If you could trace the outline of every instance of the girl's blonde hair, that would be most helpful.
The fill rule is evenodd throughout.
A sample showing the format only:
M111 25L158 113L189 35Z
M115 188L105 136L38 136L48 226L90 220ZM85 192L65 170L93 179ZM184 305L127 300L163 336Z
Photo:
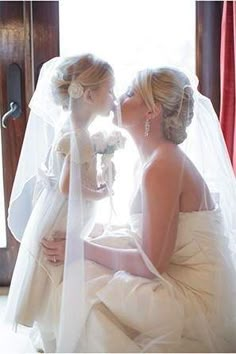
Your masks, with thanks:
M63 106L64 109L68 109L70 99L68 91L69 86L73 80L77 80L84 89L88 88L97 89L100 85L113 76L113 71L111 66L105 61L90 54L85 54L79 56L69 57L64 59L57 68L54 75L53 75L51 84L53 97L56 103L57 104Z

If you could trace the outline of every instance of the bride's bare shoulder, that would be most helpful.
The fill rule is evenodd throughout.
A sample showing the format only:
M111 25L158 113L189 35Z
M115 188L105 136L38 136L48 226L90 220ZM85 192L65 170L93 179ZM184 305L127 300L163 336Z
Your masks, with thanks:
M182 169L184 163L187 157L186 156L177 146L169 145L164 145L162 146L157 148L154 152L151 159L149 161L146 165L145 170L144 172L149 175L155 174L159 174L163 173L165 174L174 170L177 174L179 170Z
M148 164L147 164L143 174L142 186L144 191L147 193L162 195L164 199L166 193L172 195L176 195L180 193L182 189L183 178L184 160L184 156L182 152L176 147L169 147L165 149L165 148L157 150Z

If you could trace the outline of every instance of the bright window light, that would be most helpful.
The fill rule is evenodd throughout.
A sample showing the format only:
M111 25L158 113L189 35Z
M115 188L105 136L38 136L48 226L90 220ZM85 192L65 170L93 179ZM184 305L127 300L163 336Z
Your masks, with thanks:
M150 67L167 66L174 66L184 70L191 74L195 74L195 0L187 0L172 1L164 0L70 0L60 0L60 56L67 56L90 52L108 61L114 67L116 78L116 93L120 94L126 90L138 70ZM128 141L125 152L117 153L115 163L125 169L125 176L121 177L123 181L122 188L115 192L115 204L123 205L119 213L127 214L129 207L128 199L131 193L132 166L131 162L137 152L132 142ZM102 129L109 124L107 119L99 118L90 130Z

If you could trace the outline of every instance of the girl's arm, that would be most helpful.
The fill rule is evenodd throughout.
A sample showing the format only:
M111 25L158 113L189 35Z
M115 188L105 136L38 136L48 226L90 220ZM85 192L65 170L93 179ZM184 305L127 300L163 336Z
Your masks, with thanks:
M61 193L67 195L69 194L70 176L70 156L69 154L65 157L59 181L59 189ZM82 184L82 193L84 198L88 200L99 200L104 198L108 196L108 191L105 185L103 187L96 190L95 189L91 189L87 187Z
M69 193L70 174L70 156L69 154L65 156L63 165L59 181L59 189L62 194L68 195Z

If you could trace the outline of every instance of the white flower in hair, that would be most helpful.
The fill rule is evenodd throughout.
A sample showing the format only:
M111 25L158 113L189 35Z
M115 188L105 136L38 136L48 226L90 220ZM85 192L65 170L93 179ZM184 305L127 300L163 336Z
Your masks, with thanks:
M68 93L70 97L76 99L80 98L83 94L84 93L84 89L82 85L78 82L76 81L72 81L69 86L68 89Z

